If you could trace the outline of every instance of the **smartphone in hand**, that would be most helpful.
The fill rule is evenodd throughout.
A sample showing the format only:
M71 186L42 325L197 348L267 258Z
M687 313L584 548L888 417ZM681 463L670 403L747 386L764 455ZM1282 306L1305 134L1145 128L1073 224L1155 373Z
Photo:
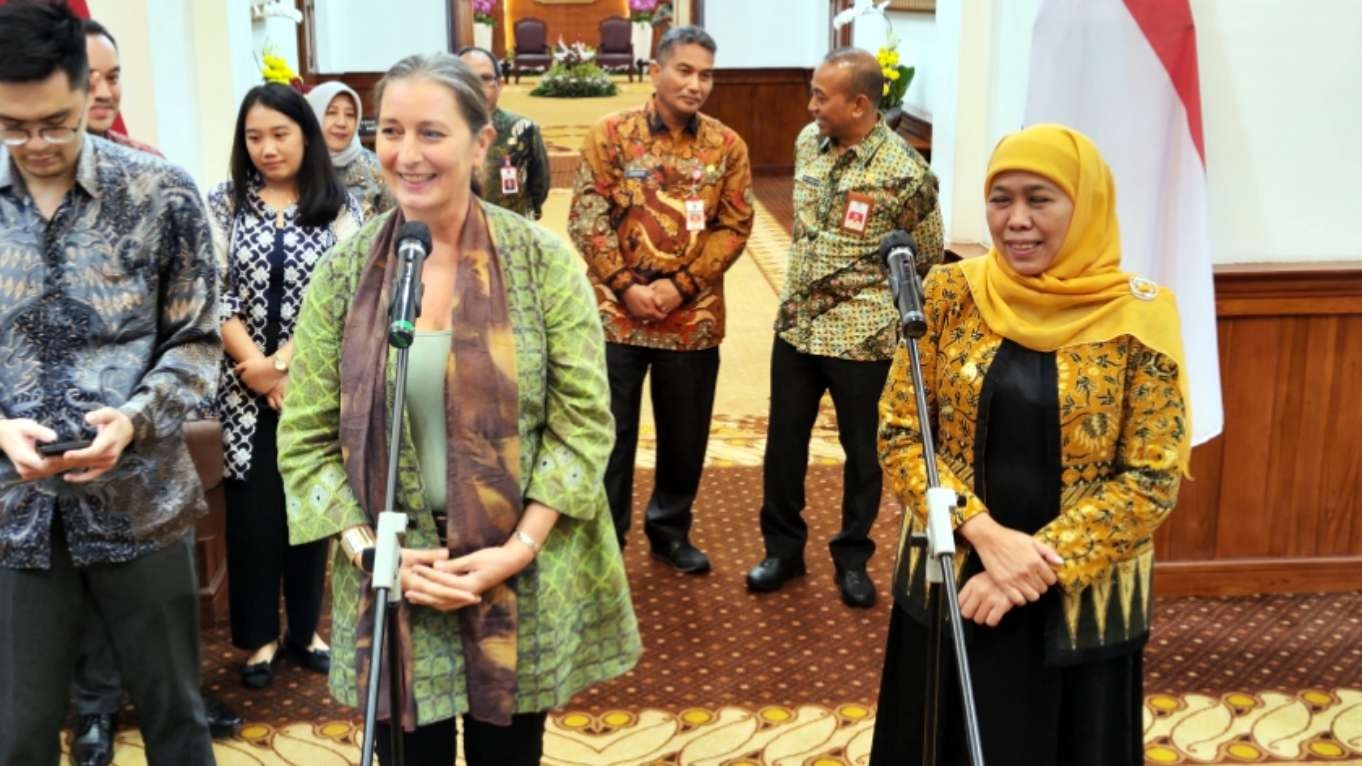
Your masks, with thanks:
M45 457L59 456L63 455L67 451L83 449L88 447L92 444L92 440L84 439L86 440L70 440L39 444L35 447L38 454Z

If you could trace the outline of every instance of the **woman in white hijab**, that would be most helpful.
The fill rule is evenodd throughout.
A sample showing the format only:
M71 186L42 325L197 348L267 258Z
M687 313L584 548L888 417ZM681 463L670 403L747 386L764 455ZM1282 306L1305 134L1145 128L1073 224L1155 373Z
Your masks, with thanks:
M306 97L318 119L334 166L351 194L358 200L365 221L393 207L395 201L383 181L382 171L375 154L361 145L358 132L362 111L360 98L353 89L338 80L317 85L308 92Z

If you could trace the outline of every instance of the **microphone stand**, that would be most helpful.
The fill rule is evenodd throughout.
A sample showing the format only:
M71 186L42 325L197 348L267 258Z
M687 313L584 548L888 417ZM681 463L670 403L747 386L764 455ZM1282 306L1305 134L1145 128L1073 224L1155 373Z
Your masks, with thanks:
M927 683L924 721L923 766L938 766L938 726L942 701L942 634L944 618L948 616L951 624L970 762L975 766L984 764L978 720L964 640L963 619L960 610L953 561L956 550L950 512L965 500L951 489L940 486L933 436L917 341L926 331L925 322L909 322L909 316L902 316L901 335L907 347L914 386L926 469L928 518L926 533L913 534L910 545L923 549L938 566L927 565L928 601ZM902 288L912 290L921 298L921 286L916 270L909 267Z
M398 349L394 397L389 419L391 424L384 507L378 520L372 582L376 597L372 631L373 639L366 702L361 764L367 766L373 765L378 700L385 644L388 650L391 766L405 766L400 687L396 676L399 671L401 650L398 638L398 610L402 597L399 572L401 560L401 536L408 526L408 516L395 510L399 459L410 351L410 321L390 317L394 328L400 325L409 331L405 336L390 332L390 344ZM399 303L398 291L410 291L414 299L414 312L419 317L422 289L419 260L391 296L392 306Z

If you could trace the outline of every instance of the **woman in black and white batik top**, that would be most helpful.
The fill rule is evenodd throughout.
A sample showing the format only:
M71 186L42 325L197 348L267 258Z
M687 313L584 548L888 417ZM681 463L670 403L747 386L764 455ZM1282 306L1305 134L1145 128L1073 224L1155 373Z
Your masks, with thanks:
M217 408L222 421L226 467L226 534L233 645L251 653L242 669L242 683L256 689L272 682L280 648L279 595L282 584L288 624L282 647L309 669L324 673L329 667L329 648L316 632L323 590L326 542L289 547L283 486L276 464L276 431L293 351L291 337L308 280L324 253L360 227L360 210L333 169L318 122L301 94L286 86L267 84L248 91L239 111L231 160L232 177L209 194L210 218L221 277L220 320L225 351Z

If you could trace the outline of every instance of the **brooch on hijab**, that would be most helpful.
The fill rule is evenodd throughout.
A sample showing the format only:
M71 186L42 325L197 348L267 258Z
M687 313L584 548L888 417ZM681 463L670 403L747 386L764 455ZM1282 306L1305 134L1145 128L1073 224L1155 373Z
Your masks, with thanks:
M1143 277L1137 276L1132 276L1129 281L1129 288L1132 295L1138 299L1146 301L1151 301L1155 299L1159 292L1159 287L1157 283Z

